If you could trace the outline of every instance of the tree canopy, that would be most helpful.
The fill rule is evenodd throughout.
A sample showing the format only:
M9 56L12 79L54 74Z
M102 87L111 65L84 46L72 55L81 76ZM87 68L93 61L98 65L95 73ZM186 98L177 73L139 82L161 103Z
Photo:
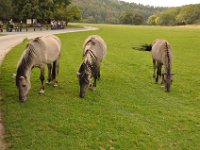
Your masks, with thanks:
M8 17L10 17L12 13L11 5L11 1L9 0L1 0L0 3L0 19L4 20L5 19Z
M132 24L143 24L148 18L148 17L165 9L166 8L161 7L157 7L147 6L142 5L133 3L129 3L117 0L72 0L72 3L76 5L80 8L83 21L83 22L102 23L113 23L117 24L118 23L122 23L127 24L125 23Z
M68 21L79 19L81 18L80 16L80 12L79 8L74 5L70 5L72 1L68 0L16 0L5 0L1 2L0 9L0 19L5 20L14 19L15 21L19 21L29 19L35 19L39 20L43 22L48 21L52 19L60 19Z
M200 23L200 4L196 4L194 5L188 5L180 7L172 8L170 8L159 13L151 16L148 19L148 23L152 25L156 25L154 24L161 25L183 25L187 24Z
M55 19L64 20L67 22L77 20L82 20L82 22L97 23L109 23L116 24L120 23L125 24L132 24L137 25L141 24L160 25L180 25L187 24L200 23L200 4L192 5L188 5L180 7L167 8L161 7L146 6L139 4L133 3L129 3L118 0L16 0L1 0L0 5L0 20L8 20L12 18L16 21L19 21L29 19L36 19L42 22L50 21L51 19Z

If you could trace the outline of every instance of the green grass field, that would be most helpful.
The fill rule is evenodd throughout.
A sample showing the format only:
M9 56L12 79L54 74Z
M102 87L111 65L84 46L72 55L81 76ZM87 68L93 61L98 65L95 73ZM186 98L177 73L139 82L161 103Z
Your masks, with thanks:
M59 35L62 41L62 53L59 78L59 87L47 86L44 97L38 94L40 88L39 73L39 69L33 70L31 77L32 88L28 96L28 100L24 103L18 102L18 94L12 74L16 72L16 65L23 51L27 41L20 45L14 48L12 52L8 54L1 68L0 82L0 86L3 97L2 109L6 131L6 140L9 144L11 149L15 149L19 150L26 149L85 150L94 150L98 149L105 150L162 149L200 149L200 58L200 27L161 27L139 26L103 25L93 25L101 29L96 31L63 34ZM78 80L76 74L82 61L82 45L86 37L92 34L98 34L104 38L108 47L107 54L101 66L101 79L97 84L96 92L88 91L84 99L79 99L79 89ZM163 38L168 40L172 44L174 57L172 70L175 74L171 92L167 93L151 80L153 71L151 55L149 52L144 52L134 51L131 47L146 43L149 43L158 38Z

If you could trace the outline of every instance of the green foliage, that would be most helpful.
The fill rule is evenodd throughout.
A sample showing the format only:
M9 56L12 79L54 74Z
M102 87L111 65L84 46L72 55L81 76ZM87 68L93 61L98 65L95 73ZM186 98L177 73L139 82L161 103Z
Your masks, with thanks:
M122 22L122 20L126 20L126 21L123 21L123 22L128 22L129 25L131 21L130 21L130 17L126 13L132 13L133 14L136 13L137 16L135 16L135 19L136 24L141 24L141 23L144 17L145 20L151 15L155 14L155 13L159 12L165 8L159 8L159 7L154 8L156 7L144 6L144 5L135 4L135 3L127 3L127 2L119 1L119 0L72 0L72 3L73 3L78 6L81 10L83 22L93 22L93 23L113 23L116 24ZM125 18L129 18L129 21L127 21ZM122 17L125 17L124 19L122 19ZM139 15L137 15L138 13Z
M2 5L0 5L0 19L8 19L12 18L17 21L19 21L29 19L37 19L44 22L54 18L55 17L61 19L66 19L66 21L73 20L78 20L81 18L80 15L80 11L77 7L73 5L68 5L71 3L70 0L18 0L17 2L14 0L6 0L2 2Z
M148 20L148 24L152 25L156 25L156 20L157 16L155 15L153 15L149 17Z
M11 1L9 0L1 0L0 3L0 20L8 20L10 17L12 13Z
M59 35L62 42L62 51L60 63L59 85L56 89L51 85L45 85L45 95L41 96L38 93L40 88L39 73L39 69L34 68L31 77L32 88L25 103L19 103L18 96L14 80L11 75L16 72L16 65L27 43L27 41L13 49L7 56L1 68L0 81L0 90L3 95L2 106L4 121L6 132L6 139L10 145L9 149L20 150L28 149L31 150L85 150L110 149L122 150L145 149L151 150L160 149L164 150L175 149L199 149L200 145L200 132L199 128L200 124L200 84L199 77L200 71L199 67L200 27L162 27L107 25L95 25L101 30L76 33L69 33ZM82 45L86 37L92 34L98 34L104 38L108 46L107 54L102 63L101 70L101 79L97 84L97 91L88 91L84 99L79 99L79 87L76 73L79 68L82 61ZM172 70L176 75L174 76L172 88L170 93L166 93L160 86L152 81L153 68L151 54L147 52L141 52L133 50L132 47L145 43L149 43L159 37L166 39L172 44L174 58L172 66Z
M76 6L71 4L66 6L65 5L61 5L58 7L57 8L54 14L54 18L60 20L64 20L68 22L71 21L80 20L81 18L81 14L79 8Z
M154 24L161 25L175 25L188 24L192 24L199 21L197 20L200 20L200 4L195 4L197 5L188 5L180 7L172 8L170 8L161 12L158 14L150 16L148 20L148 23L154 25Z
M182 7L181 11L180 12L176 17L176 22L179 24L191 24L195 22L196 20L200 19L200 4L198 5L190 5Z
M160 25L175 25L176 23L175 17L176 17L179 12L179 8L172 8L168 9L164 11L159 14L159 19L157 20L157 24Z
M129 13L127 12L123 14L122 15L120 18L120 23L125 24L132 24L137 25L145 23L144 22L144 18L141 14L137 13Z

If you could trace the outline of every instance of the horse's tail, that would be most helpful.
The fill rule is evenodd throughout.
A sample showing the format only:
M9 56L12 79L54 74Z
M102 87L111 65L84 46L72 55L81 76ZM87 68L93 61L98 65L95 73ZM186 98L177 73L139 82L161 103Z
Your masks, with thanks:
M168 93L170 91L171 79L171 61L169 49L168 43L167 42L165 43L166 49L166 60L165 64L166 62L165 66L166 78L167 81L165 87L166 85L166 89Z
M143 45L142 45L138 47L132 47L133 49L141 51L151 51L152 49L152 44L145 44Z

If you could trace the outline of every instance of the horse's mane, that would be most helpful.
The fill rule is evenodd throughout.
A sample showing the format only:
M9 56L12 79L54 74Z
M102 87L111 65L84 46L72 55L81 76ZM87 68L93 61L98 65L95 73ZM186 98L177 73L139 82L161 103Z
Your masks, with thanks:
M36 53L35 54L35 49L33 45L30 43L28 45L27 43L26 49L22 57L21 61L20 61L17 69L16 80L16 85L18 86L19 81L19 77L22 76L26 75L25 74L25 71L30 67L33 61L34 56Z
M84 45L83 50L84 50L86 46L90 43L94 46L95 45L97 40L96 41L94 37L93 37L91 38L87 41L84 43Z
M87 41L85 45L89 44L90 43L93 45L95 45L96 40L95 39L94 37L92 38L91 39Z
M39 42L41 37L36 37L36 38L31 41L35 42Z
M90 43L93 45L91 46L95 46L97 43L102 49L103 47L101 46L105 46L105 47L107 46L103 44L105 44L103 40L104 39L100 39L102 38L95 35L94 35L90 37L85 41L83 49L85 49L86 46ZM102 41L102 42L101 43L101 41Z

